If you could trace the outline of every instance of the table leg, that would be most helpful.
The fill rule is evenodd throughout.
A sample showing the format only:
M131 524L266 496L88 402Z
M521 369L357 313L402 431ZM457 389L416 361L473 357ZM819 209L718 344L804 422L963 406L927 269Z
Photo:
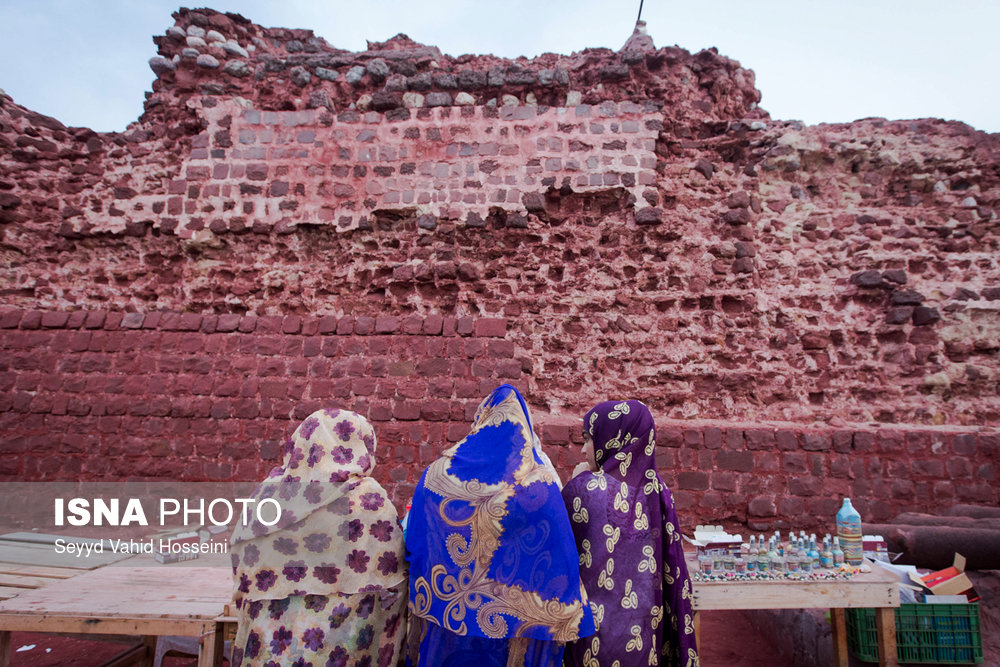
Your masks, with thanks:
M697 645L700 649L701 644L700 635L700 631L701 611L693 611L693 618L692 623L694 630L696 647Z
M876 618L877 641L880 667L898 667L897 646L894 609L889 607L875 608Z
M199 646L198 667L215 667L222 664L224 643L221 623L213 623L211 624L206 624L199 641Z
M8 667L11 659L11 631L0 631L0 667Z
M157 643L157 636L144 636L143 639L145 650L144 656L142 660L139 664L143 667L153 667L155 662L155 658Z
M844 608L833 608L830 610L832 629L832 635L834 646L834 662L837 667L848 667L849 663L846 629L846 616Z

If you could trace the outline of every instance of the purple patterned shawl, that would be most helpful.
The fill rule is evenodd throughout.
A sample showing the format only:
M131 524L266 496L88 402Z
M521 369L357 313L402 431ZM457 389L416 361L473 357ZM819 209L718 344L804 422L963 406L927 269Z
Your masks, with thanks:
M566 664L591 666L674 665L689 667L699 664L693 628L692 589L684 559L680 530L672 497L655 468L655 424L649 409L639 401L605 401L584 415L584 438L592 440L598 472L584 472L569 481L563 491L580 557L581 572L599 628L595 635L567 645Z

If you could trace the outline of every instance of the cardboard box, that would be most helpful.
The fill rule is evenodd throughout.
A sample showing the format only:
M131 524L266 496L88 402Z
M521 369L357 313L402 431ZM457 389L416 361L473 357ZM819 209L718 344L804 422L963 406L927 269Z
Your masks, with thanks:
M974 602L980 599L970 579L965 573L966 558L956 552L953 566L921 576L911 575L912 580L924 588L926 594L937 595L965 595L969 602Z

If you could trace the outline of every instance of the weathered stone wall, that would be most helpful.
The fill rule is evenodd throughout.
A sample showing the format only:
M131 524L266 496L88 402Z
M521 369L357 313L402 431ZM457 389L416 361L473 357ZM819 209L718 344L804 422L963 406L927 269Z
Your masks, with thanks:
M433 316L323 317L48 311L11 310L0 312L0 432L0 475L15 479L90 480L136 477L171 477L216 480L260 479L281 457L282 444L300 420L321 406L340 405L362 412L375 424L379 440L379 477L400 505L407 501L418 478L444 445L464 437L480 398L501 382L530 387L531 363L516 359L507 319ZM680 507L692 518L746 522L758 529L828 524L844 495L851 496L869 520L885 520L902 511L924 511L955 502L1000 502L996 480L1000 435L991 429L944 427L839 427L782 423L659 419L657 462ZM583 426L577 417L535 411L534 420L549 455L565 479L579 460Z
M375 420L393 460L383 470L399 499L443 439L459 437L478 398L504 379L523 389L566 471L578 455L559 446L575 439L577 415L609 395L640 398L664 421L693 434L676 447L662 443L664 472L699 519L734 518L779 524L794 515L827 516L826 500L846 491L868 496L880 517L894 507L914 509L952 498L996 503L994 430L1000 420L1000 294L997 209L1000 198L1000 139L955 122L869 120L811 127L767 118L751 72L710 50L694 55L634 37L620 53L602 49L507 62L490 56L449 57L401 36L357 54L334 49L307 31L261 28L236 15L181 9L150 64L157 76L143 116L120 135L68 127L0 97L0 275L4 310L0 370L9 476L144 474L251 479L270 463L246 455L285 437L301 414L326 402L357 409ZM160 415L126 400L125 382L145 389ZM55 433L72 456L58 457L41 442ZM753 440L758 426L793 438ZM833 433L817 446L813 433Z

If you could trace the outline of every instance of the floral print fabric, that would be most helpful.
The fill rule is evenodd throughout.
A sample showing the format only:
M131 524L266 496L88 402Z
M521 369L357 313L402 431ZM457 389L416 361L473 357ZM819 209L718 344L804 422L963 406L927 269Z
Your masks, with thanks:
M270 527L254 518L247 526L238 526L231 539L235 581L234 599L274 600L296 595L333 595L392 588L407 580L402 532L395 509L381 485L370 476L375 460L376 439L370 423L355 413L337 410L320 410L306 419L287 442L283 464L275 468L251 496L257 503L272 498L281 507L281 518Z
M655 468L655 424L648 408L639 401L610 401L597 405L584 417L584 438L592 440L597 471L580 473L566 484L563 493L580 557L580 572L588 591L598 628L594 636L567 645L566 665L593 667L633 667L652 665L696 667L699 663L694 634L691 585L684 558L681 534L672 497Z
M365 593L324 595L296 595L281 599L244 599L238 602L238 632L233 644L232 664L237 667L389 667L397 664L402 657L402 646L406 632L406 583L400 583L394 588Z

